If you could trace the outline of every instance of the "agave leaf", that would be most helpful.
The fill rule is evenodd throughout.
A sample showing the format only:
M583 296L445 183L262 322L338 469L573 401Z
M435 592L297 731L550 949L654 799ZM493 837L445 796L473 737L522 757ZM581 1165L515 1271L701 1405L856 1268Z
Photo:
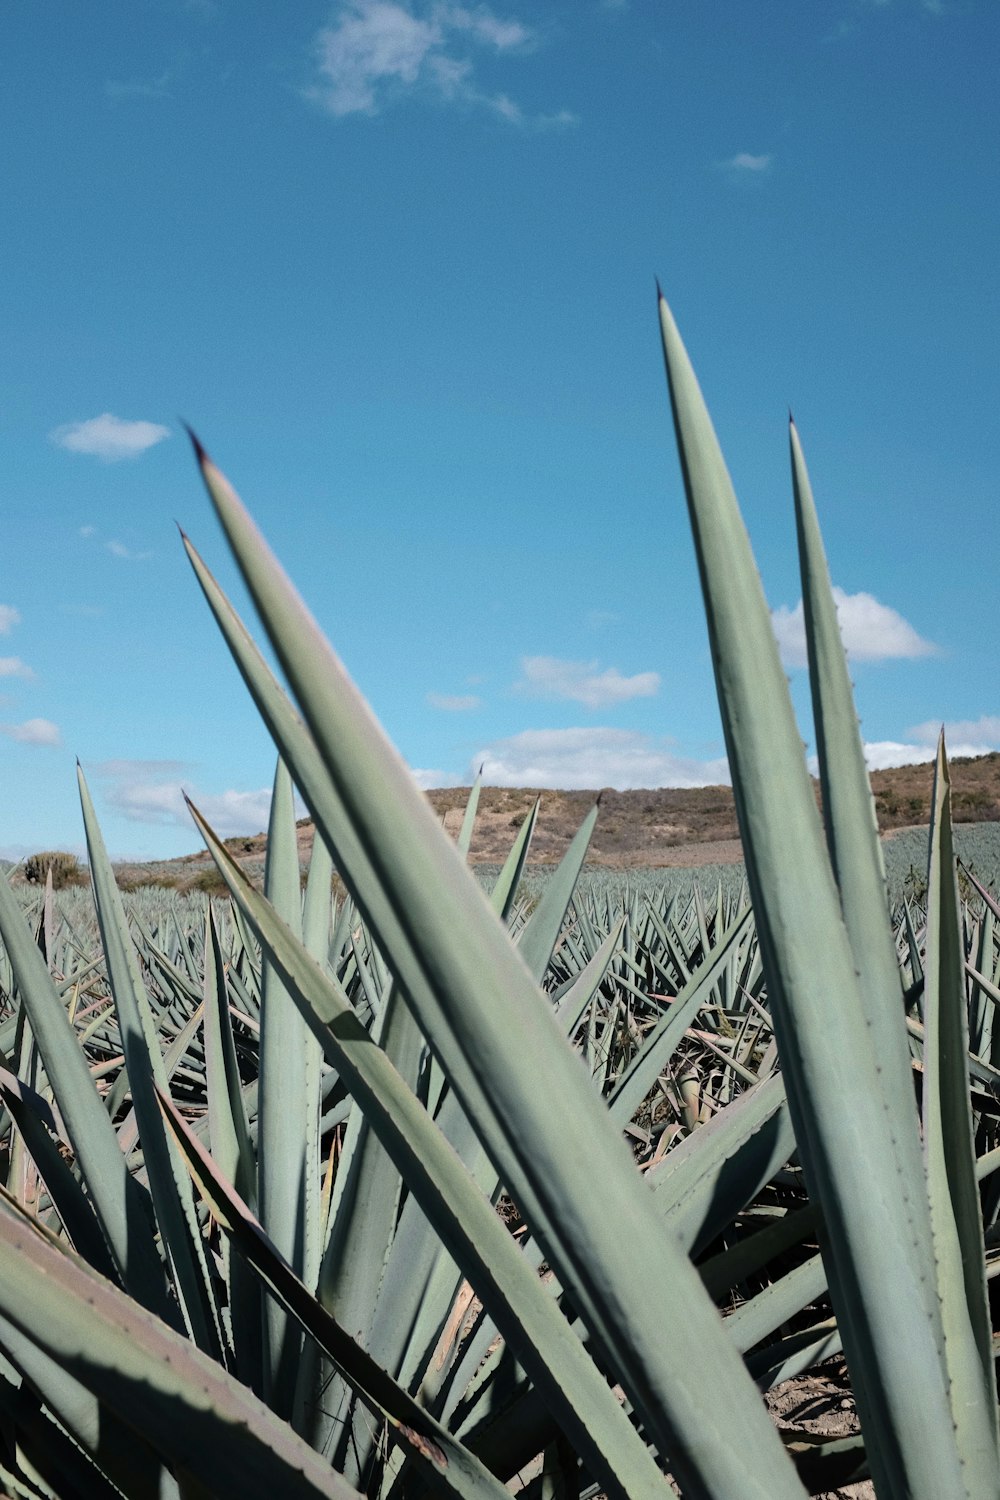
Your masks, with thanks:
M184 1060L190 1045L202 1023L203 1013L201 1005L199 1004L174 1039L162 1052L164 1072L168 1080L172 1079L177 1069ZM138 1120L134 1107L118 1128L119 1146L128 1158L135 1147L139 1132Z
M467 859L469 854L481 790L481 767L476 776L467 801L462 823L456 843L456 847L461 855Z
M3 1195L0 1205L0 1241L4 1248L4 1275L0 1280L0 1313L34 1345L82 1383L123 1420L137 1429L178 1473L189 1475L211 1494L221 1489L259 1500L272 1500L275 1494L303 1500L354 1500L357 1494L258 1400L213 1360L59 1246Z
M321 1304L358 1338L381 1356L384 1350L372 1331L389 1253L402 1244L405 1237L399 1211L402 1182L397 1168L361 1110L354 1109L347 1124L331 1204L329 1237L323 1258L318 1293ZM407 1084L415 1090L424 1044L412 1015L395 989L390 990L370 1032L374 1042L381 1046ZM340 1422L336 1437L350 1441L351 1434L342 1409L346 1392L335 1385L326 1392L317 1409L327 1413L330 1430ZM412 1253L403 1256L403 1285L418 1294L425 1281L417 1257ZM394 1334L393 1349L405 1340L409 1322L396 1307L388 1320ZM346 1452L344 1471L362 1459L361 1452ZM390 1373L398 1372L398 1351L390 1364L383 1360ZM365 1448L363 1433L357 1441Z
M48 1354L0 1312L0 1341L5 1359L23 1379L22 1389L31 1389L77 1447L76 1485L63 1493L90 1495L92 1480L96 1490L103 1474L130 1500L178 1500L178 1486L160 1456L142 1437L102 1404L95 1392L68 1370L58 1356Z
M584 967L575 977L570 985L560 994L556 1009L560 1025L565 1035L571 1037L575 1032L585 1012L604 980L618 949L625 920L624 914L612 927L607 937Z
M315 819L338 850L338 863L462 1102L609 1364L637 1408L649 1434L693 1494L738 1496L800 1494L802 1489L691 1265L665 1237L625 1145L596 1095L580 1086L579 1064L534 981L396 754L221 473L201 454L202 473L245 580L311 731L310 749L303 758L290 754L291 733L276 736ZM362 858L353 867L340 838L344 824L352 830ZM651 1304L645 1289L654 1277L664 1293ZM278 713L267 719L274 735ZM387 797L394 817L383 815Z
M782 1079L776 1075L749 1089L669 1152L665 1158L646 1175L656 1203L671 1228L692 1255L697 1254L728 1225L788 1161L796 1148Z
M817 1219L816 1210L811 1204L791 1211L753 1232L699 1265L699 1271L710 1294L717 1300L761 1269L777 1256L801 1243L807 1235L815 1234Z
M541 982L549 964L583 865L599 812L599 802L588 813L555 870L548 880L542 895L519 941L520 955L535 979Z
M981 1211L976 1175L972 1119L969 1099L967 1009L964 981L964 961L950 816L950 780L943 733L939 740L934 782L928 881L928 912L924 996L924 1146L952 1406L968 1494L985 1499L996 1492L998 1465L997 1401L991 1327L987 1298Z
M886 1111L851 951L769 613L748 538L707 410L672 316L661 296L660 324L676 434L705 603L716 683L759 937L791 1112L811 1191L822 1207L831 1288L879 1493L928 1498L963 1493L963 1479L939 1353L925 1297L900 1299L895 1291L902 1273L918 1285L925 1256L914 1247L920 1243L922 1185L907 1176L895 1142L898 1124Z
M319 1059L316 1045L278 975L265 957L262 965L260 1056L258 1104L258 1200L261 1223L297 1275L315 1284L319 1250ZM269 901L297 935L301 936L301 890L292 780L284 763L279 760L275 776L268 833L264 886ZM283 1307L267 1296L264 1300L264 1394L272 1408L284 1417L291 1416L302 1345L301 1335Z
M725 1320L726 1329L741 1352L747 1352L823 1295L827 1287L827 1279L821 1256L817 1254L795 1267L736 1308Z
M44 1100L4 1069L0 1068L0 1088L4 1102L47 1189L57 1212L78 1253L104 1275L116 1278L116 1269L91 1203L61 1152L66 1143L59 1142L56 1122Z
M45 1069L96 1214L123 1285L146 1306L169 1318L173 1316L155 1243L148 1197L131 1176L67 1013L6 879L0 876L0 931Z
M256 1205L256 1161L237 1058L228 1001L227 978L211 903L206 901L203 1005L209 1140L212 1154L220 1170L246 1201ZM229 1329L238 1377L259 1395L263 1389L261 1287L237 1258L234 1264L227 1243L223 1251L223 1268L229 1296Z
M903 1018L902 987L888 905L885 875L874 803L812 490L797 430L791 422L790 444L810 682L827 841L858 976L871 1048L878 1059L882 1094L893 1124L905 1182L919 1181L920 1146L911 1062ZM915 1248L921 1257L920 1287L933 1288L933 1263L928 1226L918 1208L914 1208ZM936 1297L924 1295L929 1314L937 1323Z
M466 1500L506 1500L506 1491L463 1446L375 1363L364 1349L310 1293L272 1243L257 1220L228 1185L168 1097L160 1093L161 1106L200 1193L241 1252L281 1302L343 1372L360 1395L389 1421L407 1452L439 1490L444 1488Z
M505 925L508 921L527 859L531 840L538 817L540 799L536 798L529 813L523 821L513 844L490 895L490 903Z
M613 1116L621 1122L630 1120L668 1062L702 1007L707 1003L717 982L752 927L752 911L749 907L734 922L702 964L688 979L668 1009L647 1036L641 1048L630 1061L608 1097L608 1106Z
M166 1135L153 1092L154 1081L167 1088L166 1072L122 905L82 769L78 766L78 779L97 913L125 1058L157 1220L174 1271L176 1288L190 1333L202 1349L222 1358L221 1329L189 1181L177 1153Z
M615 1495L664 1497L663 1481L647 1450L564 1318L459 1160L358 1019L336 981L319 968L241 872L227 851L192 805L191 812L226 882L322 1043L328 1060L338 1069L451 1254L470 1277L504 1334L515 1346L588 1461Z

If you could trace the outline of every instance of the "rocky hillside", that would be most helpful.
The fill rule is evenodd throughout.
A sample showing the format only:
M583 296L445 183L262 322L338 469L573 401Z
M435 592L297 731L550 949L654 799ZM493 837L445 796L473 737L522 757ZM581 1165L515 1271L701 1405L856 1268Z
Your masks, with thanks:
M741 856L732 792L727 786L602 792L599 819L589 855L590 865L609 868L683 867L737 861ZM532 861L541 864L556 862L599 793L595 791L559 791L486 787L482 790L471 858L478 863L501 863L535 797L541 797L541 812L532 848ZM930 764L873 773L872 784L882 834L928 821L933 774ZM957 822L1000 822L1000 753L951 763L953 816ZM118 867L124 884L168 884L188 888L215 883L208 855L202 853L171 861ZM458 834L469 788L448 788L428 792L429 800L449 833ZM260 874L266 846L265 834L228 840L229 846L252 875ZM299 824L300 853L305 863L312 841L312 824Z

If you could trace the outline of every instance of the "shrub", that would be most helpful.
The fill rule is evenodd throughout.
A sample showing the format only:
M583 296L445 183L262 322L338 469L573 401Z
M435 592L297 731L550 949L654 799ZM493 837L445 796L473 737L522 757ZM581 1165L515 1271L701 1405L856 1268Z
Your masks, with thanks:
M66 851L45 851L33 854L26 859L23 866L25 879L31 883L44 883L51 869L53 889L61 889L73 885L81 884L85 879L85 875L76 856Z

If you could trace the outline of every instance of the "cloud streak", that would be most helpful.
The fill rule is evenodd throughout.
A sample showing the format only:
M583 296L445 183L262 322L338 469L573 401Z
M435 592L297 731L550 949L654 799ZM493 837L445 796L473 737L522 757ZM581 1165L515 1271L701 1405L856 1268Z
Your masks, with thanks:
M50 432L50 442L69 451L96 457L108 463L138 458L144 452L170 436L170 430L166 427L146 420L125 420L108 411L98 416L84 421L64 424Z
M129 821L156 826L180 826L194 830L184 799L185 792L221 838L258 833L267 828L271 797L271 787L250 790L228 789L220 793L202 793L183 774L187 768L184 762L169 760L117 759L102 762L91 768L91 775L105 782L104 800Z
M850 660L873 662L894 659L916 659L939 654L939 647L921 637L903 616L868 593L848 594L836 585L833 589L842 640ZM782 660L786 667L795 668L807 665L807 654L803 604L801 600L792 608L782 605L772 611L772 621Z
M686 787L723 784L730 780L725 758L701 761L676 755L668 741L637 732L605 727L530 730L485 745L471 758L470 776L482 765L485 784L568 789Z
M754 154L742 151L729 158L717 164L721 169L737 177L747 177L762 176L771 170L774 159L772 153Z
M35 675L32 669L18 657L0 657L0 678L13 677L32 680Z
M870 770L887 769L904 765L925 763L934 759L940 730L944 728L947 750L950 759L974 758L1000 751L1000 716L984 715L977 719L949 721L928 720L908 728L905 732L907 740L867 742L864 747L866 762Z
M522 658L522 677L514 686L514 691L521 696L544 699L574 701L594 710L605 708L637 698L654 696L659 691L660 677L656 672L645 672L626 677L616 667L598 671L598 662L579 662L544 656Z
M8 635L15 626L21 622L21 616L18 610L13 606L0 604L0 635Z
M432 707L445 712L457 713L473 711L482 706L482 699L476 694L452 695L428 692L426 696L427 703Z
M120 560L135 561L146 561L154 555L151 551L134 551L117 539L111 539L104 544L107 551Z
M314 45L319 81L306 91L306 96L336 118L357 114L374 116L398 98L416 95L435 99L440 103L482 107L511 123L542 127L575 125L577 117L564 110L548 115L526 116L521 106L506 93L485 91L477 81L474 58L477 52L497 57L529 51L537 39L532 29L518 20L500 17L484 5L434 3L417 9L402 0L350 0L340 6L332 24L319 32Z
M57 746L61 744L61 736L57 725L51 721L41 718L32 718L20 724L0 723L0 734L4 735L15 742L31 746Z

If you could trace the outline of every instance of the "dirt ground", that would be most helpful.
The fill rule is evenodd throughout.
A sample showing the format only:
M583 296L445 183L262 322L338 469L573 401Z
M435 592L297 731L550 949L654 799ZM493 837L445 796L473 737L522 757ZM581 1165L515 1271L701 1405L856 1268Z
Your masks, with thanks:
M855 1405L843 1359L838 1356L805 1375L787 1381L771 1390L764 1399L776 1424L784 1431L821 1436L828 1440L850 1436L860 1431ZM875 1493L872 1480L865 1479L818 1495L816 1500L874 1500Z

